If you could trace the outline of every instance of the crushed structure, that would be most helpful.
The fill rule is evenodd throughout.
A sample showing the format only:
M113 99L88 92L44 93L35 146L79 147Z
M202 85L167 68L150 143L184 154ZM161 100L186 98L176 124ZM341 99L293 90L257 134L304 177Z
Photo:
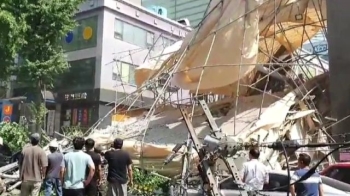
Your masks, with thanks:
M223 134L245 143L253 142L268 143L279 141L292 140L300 144L333 142L331 128L335 120L330 119L329 82L328 71L318 76L307 74L308 60L298 54L298 50L304 42L326 27L326 4L324 0L213 0L209 3L207 13L200 26L182 40L167 48L156 57L152 57L136 70L135 79L139 89L134 94L137 98L145 91L152 91L155 95L154 103L148 107L118 111L123 117L118 123L106 129L97 129L93 127L87 137L92 138L107 150L115 137L125 138L124 147L132 156L135 165L166 175L173 176L184 171L182 162L183 154L190 149L183 148L169 165L163 166L164 159L169 155L176 144L183 143L189 139L189 130L180 109L187 110L197 136L201 140L212 131L208 116L199 101L203 100L207 104L214 121ZM329 148L310 149L302 148L295 151L288 151L288 161L279 150L261 149L260 159L272 170L286 169L286 162L293 166L299 153L307 151L315 162L329 152ZM18 172L16 162L0 168L0 174L6 184L11 184L11 188L18 184ZM247 160L247 151L241 150L232 157L238 169L242 168L242 163ZM180 92L189 95L174 102L168 100L168 94ZM68 137L59 141L62 151L70 150L71 145ZM295 68L302 70L307 77L303 80L295 72ZM191 163L195 164L199 159L194 150L191 154ZM324 165L333 163L334 159L330 157ZM129 96L124 101L130 102ZM123 100L115 106L123 104ZM189 170L196 168L191 166Z

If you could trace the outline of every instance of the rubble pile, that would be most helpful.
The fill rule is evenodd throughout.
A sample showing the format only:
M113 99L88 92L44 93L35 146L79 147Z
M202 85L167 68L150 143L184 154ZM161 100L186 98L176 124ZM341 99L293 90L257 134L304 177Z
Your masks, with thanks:
M240 98L237 108L230 104L231 108L226 114L220 114L216 112L229 103L233 103L233 99L227 99L216 103L208 104L211 112L216 114L215 121L224 133L229 136L238 138L244 142L261 139L259 142L264 143L274 142L278 140L294 140L302 144L309 143L321 143L330 141L329 130L325 130L324 125L328 123L325 117L329 113L327 92L328 80L328 74L323 74L308 81L300 87L288 93L283 93L250 96ZM132 118L117 126L105 129L92 131L88 138L92 138L96 141L96 145L101 145L106 151L115 137L125 138L124 149L131 154L136 167L142 164L147 169L151 169L163 174L172 175L178 174L181 168L181 154L177 156L172 163L164 167L163 160L171 151L175 144L183 142L187 139L187 129L177 108L168 108L152 116L148 119ZM18 166L16 162L0 168L0 173L2 184L6 184L7 191L13 191L20 183L18 179ZM270 149L262 149L261 160L270 168L276 170L284 168L286 161L281 154L281 152ZM202 110L200 107L194 109L193 124L200 139L211 131ZM315 162L328 152L329 148L320 148L318 149L299 149L289 153L289 162L292 166L298 154L303 151L308 152ZM246 158L246 151L240 151L234 158L239 169ZM71 146L69 137L59 141L61 151L69 151ZM148 120L149 124L144 138L143 138ZM328 162L333 162L331 157ZM47 146L43 149L48 150Z

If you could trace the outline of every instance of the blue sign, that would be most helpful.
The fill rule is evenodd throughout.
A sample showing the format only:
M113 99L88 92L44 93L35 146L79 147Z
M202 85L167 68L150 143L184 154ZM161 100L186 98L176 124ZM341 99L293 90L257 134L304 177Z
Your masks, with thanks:
M315 45L314 47L314 51L315 53L319 53L324 52L328 50L328 44L321 44L319 45Z

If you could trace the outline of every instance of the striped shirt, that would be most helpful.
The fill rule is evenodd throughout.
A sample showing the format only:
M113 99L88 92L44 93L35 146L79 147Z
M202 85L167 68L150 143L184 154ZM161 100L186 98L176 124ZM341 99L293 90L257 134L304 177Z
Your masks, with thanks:
M295 191L297 196L319 196L319 185L322 184L322 180L319 174L318 173L314 173L312 176L305 180L295 184L294 187L295 187ZM301 177L307 173L309 169L300 169L295 171L291 178L291 183L293 183L300 179Z

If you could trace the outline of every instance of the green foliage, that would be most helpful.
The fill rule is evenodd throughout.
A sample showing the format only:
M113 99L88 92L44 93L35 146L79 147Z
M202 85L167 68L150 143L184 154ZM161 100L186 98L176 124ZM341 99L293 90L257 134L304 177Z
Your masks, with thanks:
M52 87L55 79L69 67L63 50L61 41L64 36L76 26L74 18L78 7L85 0L2 0L0 6L0 56L1 66L0 79L6 81L10 75L17 75L17 84L33 87L35 90L35 94L39 95L43 89ZM14 59L15 55L19 55L20 59L18 66L14 66ZM42 102L37 95L36 103Z
M18 51L18 53L24 61L21 66L17 66L14 73L17 75L19 81L26 84L30 84L42 90L44 86L51 87L56 77L65 71L69 67L63 50L61 41L64 36L75 27L76 24L74 18L76 12L79 4L83 3L83 0L28 0L24 0L20 10L25 14L25 21L28 27L24 34L26 42Z
M35 119L35 121L39 128L43 124L44 116L45 116L47 112L47 108L46 108L44 103L37 103L31 102L33 103L29 105L29 108L31 112Z
M169 187L169 181L165 178L154 174L148 171L145 171L138 168L134 168L133 171L133 177L134 181L133 183L133 187L130 187L133 195L147 196L156 195L168 195Z
M0 137L2 137L5 144L6 143L8 145L12 152L15 152L21 150L24 145L28 142L28 138L29 134L28 130L24 127L14 122L9 123L3 122L1 123L0 124Z
M68 126L66 127L62 127L63 134L67 137L73 139L71 138L78 137L84 137L84 133L82 129L80 128L82 127L76 126Z
M24 34L27 30L27 26L25 20L25 13L20 12L19 9L20 9L22 0L2 0L0 6L0 60L1 62L0 67L1 71L0 73L0 77L3 81L7 81L10 75L11 69L14 64L14 58L18 51L26 42Z

